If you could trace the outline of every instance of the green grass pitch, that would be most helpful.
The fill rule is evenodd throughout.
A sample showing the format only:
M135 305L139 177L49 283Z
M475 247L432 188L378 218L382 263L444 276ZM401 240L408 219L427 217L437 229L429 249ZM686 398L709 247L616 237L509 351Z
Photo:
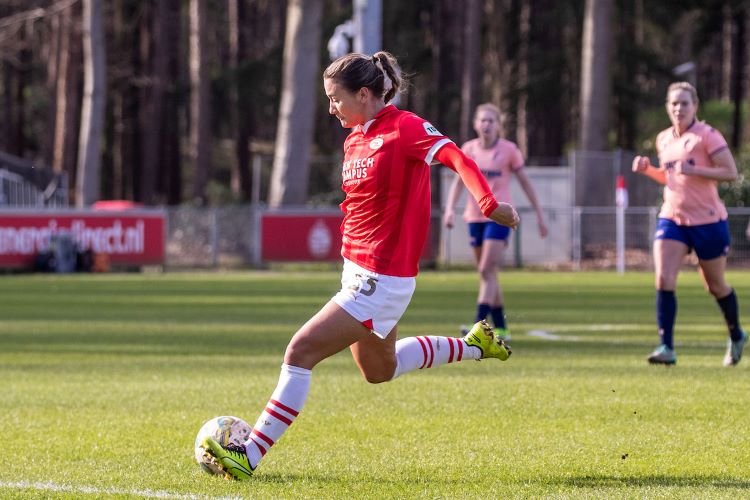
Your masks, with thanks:
M231 482L204 474L193 461L193 439L203 421L220 414L238 415L253 424L275 386L285 346L292 333L338 289L338 272L181 273L130 275L0 275L0 498L737 498L750 496L750 355L736 368L721 367L726 340L721 311L690 270L680 276L676 333L677 367L647 366L644 358L656 344L651 274L502 272L513 352L510 361L469 361L408 374L388 384L370 385L363 380L347 351L323 362L314 371L310 397L298 420L267 456L250 483ZM426 333L457 336L457 326L472 318L478 277L472 272L424 272L400 328L401 337ZM749 326L750 272L729 274Z

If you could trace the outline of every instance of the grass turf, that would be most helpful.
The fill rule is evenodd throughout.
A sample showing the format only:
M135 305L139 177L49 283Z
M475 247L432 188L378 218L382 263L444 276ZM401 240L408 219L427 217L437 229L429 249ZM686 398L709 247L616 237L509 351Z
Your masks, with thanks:
M651 274L508 272L501 274L514 353L509 362L470 361L409 374L389 384L367 385L346 351L317 366L309 399L298 420L264 460L250 483L231 482L205 475L192 460L194 435L205 420L220 414L238 415L253 423L274 388L285 345L293 332L337 290L338 274L332 272L130 275L8 275L0 277L0 418L4 450L0 457L0 498L200 498L207 497L272 498L634 498L734 498L750 496L750 440L747 429L750 357L731 370L720 366L727 337L718 307L702 288L695 273L685 271L679 280L676 337L677 367L648 366L644 360L656 342ZM472 318L478 278L470 272L425 272L419 277L416 295L400 326L400 335L436 334L457 335L457 326ZM750 298L750 273L730 273L742 306Z

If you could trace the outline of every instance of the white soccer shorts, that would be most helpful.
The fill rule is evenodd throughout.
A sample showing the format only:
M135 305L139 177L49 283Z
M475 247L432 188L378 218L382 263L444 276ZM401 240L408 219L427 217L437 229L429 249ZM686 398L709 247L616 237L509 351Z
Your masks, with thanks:
M385 339L398 322L408 307L416 286L416 277L397 277L380 274L369 271L345 259L341 279L342 289L331 299L353 317L381 338Z

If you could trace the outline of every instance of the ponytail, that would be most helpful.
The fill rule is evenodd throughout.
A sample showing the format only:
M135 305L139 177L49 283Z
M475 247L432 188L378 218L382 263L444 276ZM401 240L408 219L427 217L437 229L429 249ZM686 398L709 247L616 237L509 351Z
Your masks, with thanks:
M404 81L396 59L393 55L385 51L378 51L370 57L363 54L351 53L341 57L332 62L326 69L323 75L324 79L333 79L352 93L364 87L370 89L373 94L381 96L386 104L392 100L403 85Z

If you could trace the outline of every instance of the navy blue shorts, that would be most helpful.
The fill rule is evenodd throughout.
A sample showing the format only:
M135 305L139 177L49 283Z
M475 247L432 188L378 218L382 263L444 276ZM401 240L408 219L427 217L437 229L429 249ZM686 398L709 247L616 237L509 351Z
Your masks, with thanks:
M468 224L469 229L470 245L473 247L480 247L483 243L485 239L489 239L507 241L510 233L510 228L496 223L492 221L486 222L477 222Z
M694 250L698 258L702 260L711 260L728 254L730 242L728 223L725 219L715 223L693 226L679 225L669 219L659 218L654 239L668 239L680 241L687 245L689 250Z

